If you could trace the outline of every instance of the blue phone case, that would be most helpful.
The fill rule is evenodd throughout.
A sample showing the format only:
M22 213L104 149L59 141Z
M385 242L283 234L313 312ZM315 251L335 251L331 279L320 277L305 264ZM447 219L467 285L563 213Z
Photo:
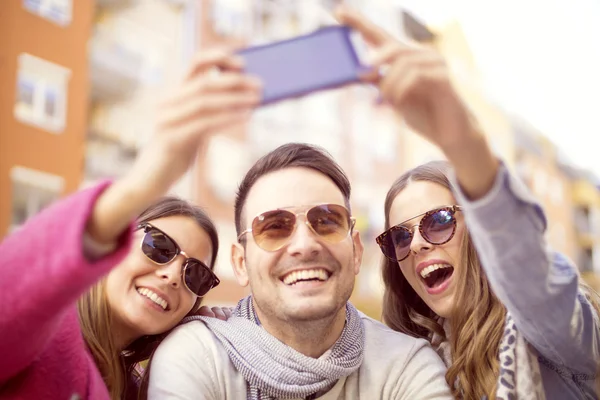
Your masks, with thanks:
M359 74L366 69L361 64L357 53L350 37L351 29L345 26L333 26L322 28L309 34L286 40L265 45L247 48L237 52L245 59L245 73L259 77L263 82L263 95L262 104L267 104L289 98L301 96L312 92L341 86L350 83L359 81Z

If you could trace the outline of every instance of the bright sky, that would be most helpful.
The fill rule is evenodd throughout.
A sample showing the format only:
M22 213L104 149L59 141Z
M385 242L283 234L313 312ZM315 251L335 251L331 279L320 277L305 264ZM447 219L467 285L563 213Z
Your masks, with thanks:
M520 114L548 136L576 165L593 170L600 178L600 47L600 0L506 0L499 2L468 0L395 0L401 5L412 11L427 24L437 25L454 18L458 19L464 30L484 79L489 94L505 108Z

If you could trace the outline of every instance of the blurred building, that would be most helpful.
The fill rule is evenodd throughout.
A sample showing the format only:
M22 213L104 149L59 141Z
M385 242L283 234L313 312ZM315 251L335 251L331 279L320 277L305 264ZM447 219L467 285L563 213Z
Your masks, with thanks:
M574 207L574 223L579 251L575 259L576 259L584 277L596 290L600 292L600 188L598 185L598 178L579 171L574 177L572 184L572 192Z
M563 253L576 263L585 280L600 291L600 191L597 186L598 178L587 172L574 167L572 162L552 143L542 134L521 118L511 116L516 146L516 171L541 202L548 216L547 240L552 248Z
M578 261L578 248L576 227L573 221L574 205L571 193L572 182L571 175L558 161L558 153L554 146L547 140L533 127L520 117L512 116L512 126L515 137L516 149L515 171L540 201L549 217L547 235L547 240L554 249L563 253L576 262Z
M98 0L89 47L89 56L91 91L89 101L90 113L85 163L85 183L109 177L117 177L127 170L137 155L137 151L152 135L159 100L165 97L167 90L175 85L187 67L196 47L196 15L194 3L189 1L163 0ZM187 199L191 196L193 181L186 176L174 191Z
M0 81L5 88L0 98L0 237L60 196L99 179L119 177L130 167L139 149L152 134L157 103L178 82L195 52L214 46L243 46L283 39L306 33L333 21L328 11L338 0L273 1L269 0L80 0L76 2L65 0L10 0L3 7L0 17L0 32L5 41L1 49ZM388 188L401 173L419 164L443 157L439 150L413 132L388 107L380 103L374 90L358 84L260 108L248 125L214 136L193 170L174 187L174 193L202 204L217 223L222 244L216 269L223 283L206 297L211 304L231 305L248 292L236 283L229 260L230 246L236 239L233 217L233 202L237 186L250 165L262 155L285 142L296 141L313 143L326 148L348 173L353 185L353 212L365 246L363 264L352 299L361 310L377 318L381 311L382 284L380 274L381 255L373 240L383 229L383 204ZM460 25L452 23L433 30L396 5L384 0L347 0L397 37L408 37L440 51L447 59L455 84L490 139L495 151L519 174L541 200L550 217L548 235L551 245L577 262L589 282L593 283L600 272L600 193L592 177L571 167L552 144L523 120L507 114L486 95L480 75Z
M80 184L83 174L85 133L87 122L88 76L86 47L92 23L94 2L90 0L79 0L74 8L71 1L55 1L12 0L3 2L0 14L0 61L0 82L3 89L0 95L0 238L57 198L76 189Z

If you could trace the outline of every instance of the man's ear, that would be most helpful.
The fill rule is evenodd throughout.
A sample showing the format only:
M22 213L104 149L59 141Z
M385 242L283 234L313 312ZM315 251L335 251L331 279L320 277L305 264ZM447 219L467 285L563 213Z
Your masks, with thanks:
M245 250L243 246L238 243L233 243L231 249L231 260L232 268L238 282L241 286L246 287L249 283L247 271L245 261Z
M360 236L360 233L356 230L352 230L352 236L354 251L354 269L355 275L359 275L364 249Z

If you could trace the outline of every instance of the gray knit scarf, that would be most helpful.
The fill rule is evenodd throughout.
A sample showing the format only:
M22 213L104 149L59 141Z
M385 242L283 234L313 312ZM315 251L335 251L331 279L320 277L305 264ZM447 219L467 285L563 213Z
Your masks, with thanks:
M261 327L253 306L252 297L248 296L240 301L228 321L223 321L216 318L193 316L185 318L183 323L192 320L201 320L215 335L226 350L233 364L246 380L248 386L247 400L305 398L330 388L340 379L349 375L358 369L362 363L365 337L363 322L358 312L349 302L346 306L346 324L339 339L327 355L318 359L305 356L278 340Z

